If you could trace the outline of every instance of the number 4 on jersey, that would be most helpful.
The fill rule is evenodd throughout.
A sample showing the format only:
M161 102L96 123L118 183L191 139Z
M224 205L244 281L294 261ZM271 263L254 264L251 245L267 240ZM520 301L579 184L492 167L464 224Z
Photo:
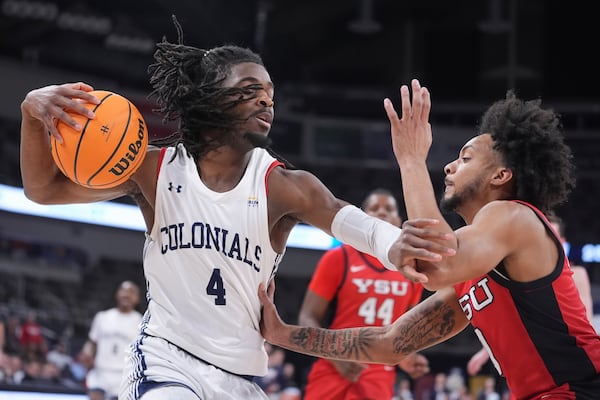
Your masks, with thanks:
M225 305L226 303L225 294L226 292L223 284L223 280L220 273L220 269L214 268L212 273L210 279L206 288L206 293L211 296L215 296L215 305Z

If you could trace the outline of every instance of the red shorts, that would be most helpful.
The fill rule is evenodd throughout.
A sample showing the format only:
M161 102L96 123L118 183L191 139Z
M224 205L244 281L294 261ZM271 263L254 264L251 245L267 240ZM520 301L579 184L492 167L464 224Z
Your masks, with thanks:
M393 398L393 392L396 376L396 368L377 364L369 364L367 368L362 372L357 382L352 382L347 380L339 374L333 365L327 360L320 359L315 362L311 368L305 390L304 400L324 400L387 400Z

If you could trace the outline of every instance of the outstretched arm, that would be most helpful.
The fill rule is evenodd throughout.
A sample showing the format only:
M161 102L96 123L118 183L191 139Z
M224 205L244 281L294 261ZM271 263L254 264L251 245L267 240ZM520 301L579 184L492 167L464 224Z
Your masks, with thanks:
M453 288L447 288L437 292L396 320L393 324L382 327L365 327L334 330L285 324L280 318L273 301L275 287L273 281L266 292L262 283L259 288L259 297L263 306L263 314L260 325L262 334L268 342L294 351L317 357L332 359L387 364L392 365L397 364L408 355L432 346L454 336L465 328L468 322L457 301Z
M449 224L445 221L438 207L426 160L432 141L432 134L429 116L431 105L430 95L428 89L421 86L418 80L413 79L411 83L412 99L408 86L404 85L400 87L401 103L401 116L397 113L390 99L384 99L384 107L391 126L391 135L393 150L401 172L405 207L409 218L432 218L441 221L436 227L441 232L450 234L453 230ZM438 285L435 281L431 283L431 274L420 268L403 268L402 273L409 278L421 272L428 278L420 280L431 290L436 290L446 284ZM455 250L458 246L458 242L454 234L451 240L446 241L445 245ZM430 271L435 271L435 264L425 263L424 266L428 266Z
M431 261L438 261L444 256L451 256L455 253L442 244L450 235L440 233L434 225L438 222L428 219L416 220L415 227L427 232L427 239L435 237L436 241L426 240L422 242L423 246L400 241L401 229L394 225L375 217L368 215L363 211L334 196L328 188L314 175L306 171L277 168L269 176L269 218L271 226L272 237L282 237L287 238L287 234L283 235L272 234L273 232L291 230L292 225L284 225L285 220L303 221L321 229L344 243L348 244L360 251L375 256L388 268L394 270L408 264L414 264L416 258ZM402 258L402 246L416 245L420 248L412 253L410 257ZM420 281L426 279L423 274L409 277L413 280ZM274 244L274 248L284 247L284 240Z
M439 219L441 223L436 227L441 231L450 233L453 229L444 220L437 204L434 190L426 163L427 156L432 143L432 130L428 119L431 107L430 93L427 88L421 86L418 80L413 79L411 83L412 95L412 103L408 86L404 85L400 88L401 100L401 116L398 115L390 99L384 99L384 105L391 127L391 134L393 149L395 156L401 171L404 197L408 218L432 218Z

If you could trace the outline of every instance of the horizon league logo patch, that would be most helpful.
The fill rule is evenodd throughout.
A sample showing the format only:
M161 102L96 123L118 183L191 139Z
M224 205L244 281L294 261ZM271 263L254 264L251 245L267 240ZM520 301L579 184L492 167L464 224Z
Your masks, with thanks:
M258 201L257 197L253 196L249 196L247 202L248 207L258 207L259 202Z

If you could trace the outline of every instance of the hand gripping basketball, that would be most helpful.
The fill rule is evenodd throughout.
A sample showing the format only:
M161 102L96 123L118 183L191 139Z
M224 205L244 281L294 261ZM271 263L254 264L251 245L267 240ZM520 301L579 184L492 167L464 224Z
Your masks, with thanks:
M83 128L80 132L59 120L57 124L57 129L64 139L62 145L51 135L51 149L54 160L60 170L72 181L83 186L97 189L114 187L128 180L133 173L139 168L146 154L148 143L148 133L146 124L140 112L129 100L118 94L108 91L96 90L89 92L99 99L100 103L96 105L87 102L86 106L95 113L95 119L90 119L78 113L70 113L71 117L77 121Z

